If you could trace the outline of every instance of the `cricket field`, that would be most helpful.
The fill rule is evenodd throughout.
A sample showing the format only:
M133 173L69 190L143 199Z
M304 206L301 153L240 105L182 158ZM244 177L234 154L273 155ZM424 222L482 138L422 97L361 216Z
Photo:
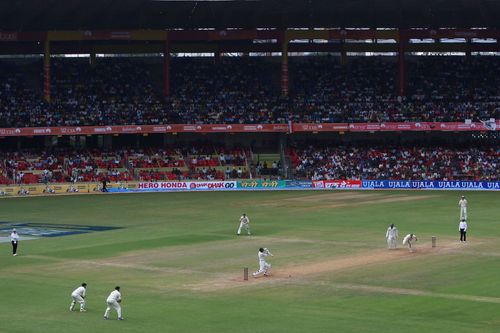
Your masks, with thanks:
M416 332L491 333L500 331L500 192L416 191L291 191L287 192L213 192L77 195L4 199L0 200L0 294L0 332L84 333L105 332L239 333L348 332ZM275 255L268 260L272 265L272 276L243 281L243 268L248 266L250 273L258 268L257 254L259 247L267 247ZM121 285L123 321L116 320L116 312L112 312L110 320L103 320L106 298L116 285ZM70 293L83 282L87 283L87 313L69 312ZM459 198L463 193L469 201L467 244L459 241ZM386 250L385 231L392 222L399 230L398 250ZM12 256L10 242L5 238L14 225L25 239L20 242L17 257ZM250 217L252 235L235 235L242 212ZM414 254L401 247L401 240L408 233L416 234L418 239ZM437 236L437 248L431 246L431 236Z

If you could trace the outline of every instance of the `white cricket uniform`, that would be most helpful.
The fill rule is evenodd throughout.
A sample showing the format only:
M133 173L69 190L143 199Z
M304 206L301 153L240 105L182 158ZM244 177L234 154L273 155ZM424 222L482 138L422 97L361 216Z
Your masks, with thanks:
M86 288L82 286L80 286L72 292L71 296L73 300L72 301L70 307L70 311L73 311L75 304L78 303L80 304L80 311L85 311L85 300L84 300L86 293Z
M111 306L112 307L116 310L118 315L118 319L122 319L121 307L118 301L121 301L121 293L117 290L115 290L111 292L106 301L107 303L107 308L105 312L104 317L107 319L111 310Z
M270 255L272 256L272 254L268 251L270 250L265 249L264 252L258 252L259 264L259 270L253 273L253 276L256 277L261 274L264 273L264 275L267 275L268 274L268 270L272 267L271 266L270 264L266 262L266 257Z
M412 246L412 242L417 240L417 239L416 235L413 235L409 234L405 236L403 240L403 245L407 245L410 252L411 251Z
M248 216L245 215L240 217L240 224L238 229L237 234L240 235L241 231L243 228L247 230L248 235L251 235L250 231L250 227L249 222L250 222Z
M397 243L398 231L396 227L393 228L389 227L386 233L386 237L388 246L389 249L393 249L397 248Z
M466 199L461 199L459 200L460 214L460 219L464 219L467 220L467 207L468 203Z

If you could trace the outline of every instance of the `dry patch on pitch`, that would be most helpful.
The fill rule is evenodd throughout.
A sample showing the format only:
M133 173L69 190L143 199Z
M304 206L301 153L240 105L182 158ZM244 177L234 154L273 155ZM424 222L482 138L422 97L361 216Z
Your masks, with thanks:
M250 276L249 281L243 281L242 274L227 276L222 276L217 272L208 272L202 268L197 269L189 268L157 266L153 263L173 258L179 259L179 256L191 256L203 250L199 248L172 248L167 251L163 249L134 251L115 257L91 260L87 259L76 259L60 258L42 255L28 255L24 257L40 259L51 263L40 264L39 271L64 272L78 271L83 268L99 270L107 268L129 270L172 275L181 274L202 276L211 280L182 286L187 289L203 291L210 291L255 284L278 282L291 279L295 280L325 273L333 273L382 263L408 260L430 255L436 255L448 253L467 253L484 256L500 256L500 253L471 251L455 241L439 242L438 248L431 248L430 243L418 243L414 253L409 253L406 248L400 248L396 250L380 250L302 265L273 269L271 278L263 278L254 279ZM271 240L298 243L318 243L307 239L282 239L266 237ZM16 267L12 272L32 272L34 267ZM323 241L328 244L345 245L354 245L350 242ZM226 246L230 249L232 245L221 242L219 249L224 251ZM475 246L483 243L475 242ZM365 243L358 243L359 247Z
M259 236L258 239L260 243L269 244L285 243L306 244L312 244L319 245L317 244L330 245L334 245L354 247L365 247L366 243L364 242L331 240L322 240L302 238L293 238L277 237L263 236Z
M250 273L249 281L244 281L242 275L237 275L220 277L196 284L185 285L186 288L195 291L202 291L207 292L238 287L262 285L263 284L282 282L297 280L320 274L341 272L352 269L389 262L403 261L431 255L438 255L453 252L460 249L460 244L455 241L453 242L440 242L438 247L432 248L430 243L421 243L415 248L415 252L410 253L406 248L402 248L395 250L378 250L360 254L296 266L291 266L272 270L272 277L267 277L253 278Z
M192 257L208 251L213 251L217 249L214 255L218 252L229 252L234 250L235 246L248 247L248 244L253 244L251 248L258 248L263 243L284 244L316 244L333 245L357 247L365 246L364 242L345 241L333 240L322 240L294 237L249 236L243 235L239 240L238 244L224 240L194 245L184 245L166 248L130 251L114 257L98 260L109 264L126 265L143 265L146 263L151 263L165 261L172 259L182 262L182 258L190 259Z
M184 257L188 262L193 257L213 250L215 255L214 247L219 252L229 252L234 250L235 244L224 240L207 243L192 245L186 245L164 248L139 250L131 251L111 257L91 259L82 259L60 258L48 255L39 255L33 254L23 255L23 257L37 259L44 262L36 265L36 271L45 273L62 272L68 273L73 272L77 272L83 269L98 271L102 269L119 269L123 271L131 270L139 272L148 272L152 274L165 275L177 275L175 274L205 277L210 276L218 277L221 273L207 271L207 266L202 266L195 268L181 267ZM314 244L323 243L330 245L353 245L352 242L328 241L320 241L302 238L254 237L243 236L237 246L248 247L248 244L253 244L252 248L257 248L262 241L277 243ZM22 266L13 268L12 272L25 273L33 272L33 266ZM234 264L239 267L241 258L234 258ZM167 262L175 262L174 266L168 266ZM364 244L360 242L354 244L359 247ZM225 259L226 264L231 259Z
M161 259L167 256L178 256L182 251L185 256L193 253L186 253L186 249L180 249L172 251L137 251L116 257L103 259L91 260L56 258L48 256L34 255L28 255L27 257L41 259L52 263L40 265L40 270L50 272L58 271L68 273L74 270L89 269L97 270L106 269L113 269L141 271L157 277L172 275L196 276L202 278L202 282L195 282L179 285L169 283L164 285L160 283L155 287L160 291L171 288L201 292L213 292L237 288L262 287L280 284L299 285L320 285L326 288L352 290L359 292L417 296L500 304L500 298L470 295L437 293L430 291L359 284L337 283L323 281L310 278L321 275L338 273L369 266L374 266L389 262L393 263L439 255L454 254L469 254L487 256L500 256L498 252L484 252L475 250L473 247L486 243L480 241L469 244L462 244L456 241L438 241L438 248L432 248L430 243L424 242L418 242L414 253L408 252L406 248L400 248L396 250L378 250L300 265L273 268L271 277L262 277L255 279L250 276L248 281L243 281L242 273L230 275L222 275L218 272L208 272L203 269L199 269L175 267L159 267L151 265L151 260ZM12 272L32 272L34 267L16 267ZM302 242L308 240L294 239L293 241ZM145 253L148 260L144 259Z

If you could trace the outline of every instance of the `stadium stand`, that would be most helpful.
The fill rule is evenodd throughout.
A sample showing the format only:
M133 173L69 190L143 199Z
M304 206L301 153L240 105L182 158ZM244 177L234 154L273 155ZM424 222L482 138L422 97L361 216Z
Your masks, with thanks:
M317 180L340 179L384 179L417 180L495 180L500 179L500 148L486 147L438 147L433 146L409 147L397 147L379 146L375 145L366 146L347 146L327 147L319 145L289 150L296 178L301 178Z
M95 149L57 149L52 153L33 149L6 153L1 156L0 165L2 165L0 183L5 184L17 183L26 184L64 182L88 182L105 180L115 182L124 182L134 180L151 181L193 179L202 180L212 180L237 179L248 178L250 174L250 151L243 149L234 149L204 145L188 145L175 147L159 148L103 150Z
M40 72L35 70L39 63L0 60L0 112L4 115L0 121L1 127L107 125L184 123L188 124L233 123L265 124L270 123L305 122L319 123L334 122L463 121L467 119L477 121L500 117L500 78L497 74L500 70L500 60L496 57L413 57L408 60L408 95L403 97L397 95L397 65L392 57L353 57L343 66L337 57L292 57L290 61L290 93L288 97L280 96L278 63L271 58L224 58L218 63L206 58L181 58L172 60L173 92L171 97L165 98L160 94L161 88L150 69L161 72L160 64L147 59L99 58L95 66L89 65L88 60L77 58L64 59L58 58L52 61L52 100L50 104L42 101Z
M258 177L280 176L281 161L266 161L266 155L278 159L274 154L262 154L260 162L252 163L250 150L236 149L225 149L224 147L192 146L187 145L167 148L125 149L103 152L96 150L62 150L52 153L31 150L3 154L0 163L3 167L0 180L2 184L17 183L22 184L43 183L71 181L86 182L106 180L116 182L124 182L134 180L151 181L195 179L200 180L248 179L252 174ZM430 145L410 146L391 146L375 144L355 143L348 145L317 144L313 145L296 145L286 150L293 169L293 178L318 180L339 179L397 179L428 180L500 180L500 148L496 146L469 146L465 147L456 145L440 146Z

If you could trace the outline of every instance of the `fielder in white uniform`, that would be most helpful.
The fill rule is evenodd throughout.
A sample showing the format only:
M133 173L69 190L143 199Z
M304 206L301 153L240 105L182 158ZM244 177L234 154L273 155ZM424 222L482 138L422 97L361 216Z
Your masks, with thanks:
M403 245L409 246L408 247L409 252L413 252L412 245L413 242L418 240L415 234L409 234L405 236L403 240Z
M272 266L270 264L266 262L266 257L269 256L273 256L273 254L266 248L260 248L258 253L259 265L259 270L253 273L253 278L258 277L262 272L264 276L269 276L269 270Z
M460 215L460 220L465 219L463 220L467 220L467 207L468 203L465 197L466 196L462 196L460 200L459 199Z
M240 235L242 228L246 229L248 235L251 235L250 230L249 220L248 216L244 213L240 218L240 224L237 233L237 235Z
M72 301L69 310L73 311L76 304L77 303L81 304L80 305L80 312L86 312L85 305L86 288L87 284L82 282L81 286L74 290L71 295L72 299Z
M397 247L397 243L398 231L394 224L391 224L387 230L386 235L387 242L388 246L388 249L396 249Z
M120 287L116 286L114 291L111 292L106 301L107 303L107 308L104 315L104 319L108 319L112 307L117 311L118 319L119 320L123 320L122 316L120 302L121 304L121 298Z

